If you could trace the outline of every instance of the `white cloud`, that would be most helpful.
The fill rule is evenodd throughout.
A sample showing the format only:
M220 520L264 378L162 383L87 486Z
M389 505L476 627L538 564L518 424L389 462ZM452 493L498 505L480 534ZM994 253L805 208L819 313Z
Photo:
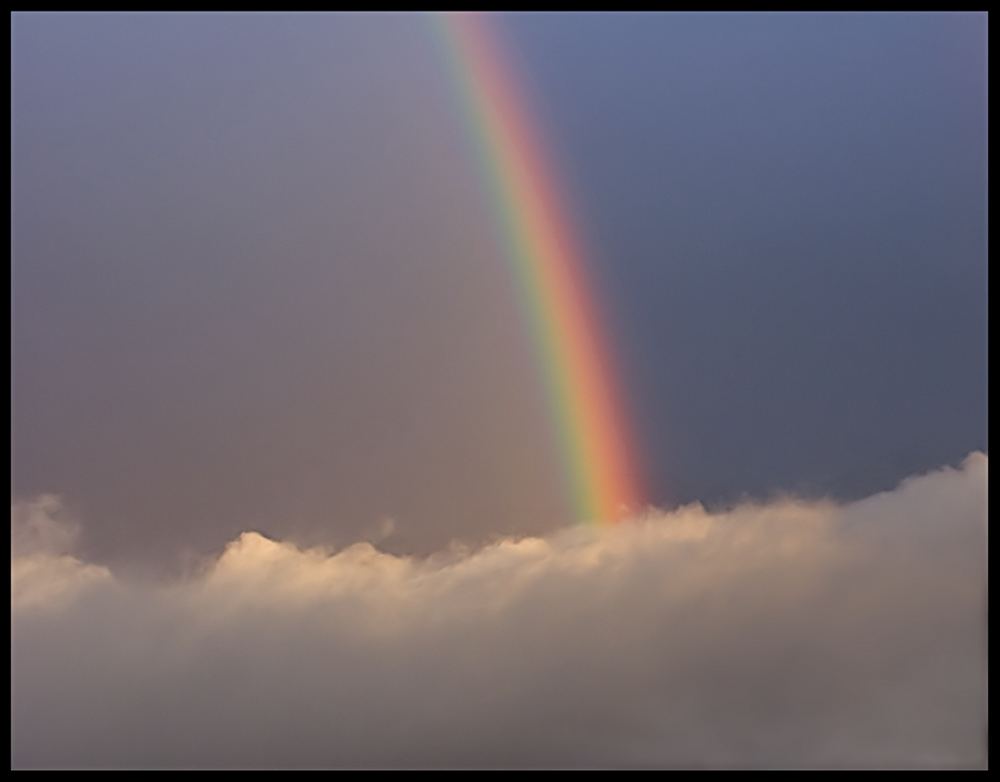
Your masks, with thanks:
M57 529L58 504L12 507L12 540L23 524L47 530L53 553L36 543L16 549L12 563L14 765L127 767L558 766L984 766L986 754L986 456L974 453L961 466L910 479L895 490L847 505L783 501L709 514L698 505L646 516L611 529L570 528L547 537L503 541L476 551L451 550L425 560L388 555L365 542L340 551L307 550L246 532L195 577L165 585L131 583L71 557Z

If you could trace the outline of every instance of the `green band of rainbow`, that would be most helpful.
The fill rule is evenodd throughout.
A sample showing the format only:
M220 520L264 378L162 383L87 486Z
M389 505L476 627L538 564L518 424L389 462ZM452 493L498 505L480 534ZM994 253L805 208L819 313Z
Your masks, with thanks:
M637 509L641 501L633 448L597 310L587 282L584 264L563 209L552 174L523 96L517 92L510 64L504 60L486 16L479 14L433 14L447 45L479 147L486 182L506 239L507 251L533 335L567 473L575 513L579 521L609 522Z

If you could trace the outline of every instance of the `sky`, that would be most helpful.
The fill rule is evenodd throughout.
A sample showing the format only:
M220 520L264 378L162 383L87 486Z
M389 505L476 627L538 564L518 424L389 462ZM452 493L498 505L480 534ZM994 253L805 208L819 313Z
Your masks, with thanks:
M463 84L492 106L471 60L455 56L439 22L425 14L19 14L12 18L12 764L19 766L527 766L700 767L985 766L987 20L985 14L503 14L485 20L540 148L601 318L595 320L619 393L615 410L628 428L642 504L624 524L578 525L545 367Z

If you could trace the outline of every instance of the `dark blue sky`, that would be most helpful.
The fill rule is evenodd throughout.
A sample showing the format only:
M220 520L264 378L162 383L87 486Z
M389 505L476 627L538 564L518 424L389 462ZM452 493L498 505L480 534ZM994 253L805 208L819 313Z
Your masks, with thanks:
M854 497L889 487L905 475L986 447L986 23L984 15L891 14L592 14L573 17L521 15L509 24L560 155L592 253L617 309L618 344L627 354L658 500L709 501L788 490Z
M304 540L343 543L394 522L390 548L427 551L449 540L552 528L563 520L563 500L540 389L502 253L492 242L492 215L456 109L455 83L424 17L403 15L18 16L13 22L14 442L16 496L58 493L84 518L85 542L96 557L161 556L217 546L248 527ZM694 14L505 15L501 26L542 123L602 293L644 451L652 502L668 506L697 499L710 504L782 492L858 497L986 446L986 18L984 14Z

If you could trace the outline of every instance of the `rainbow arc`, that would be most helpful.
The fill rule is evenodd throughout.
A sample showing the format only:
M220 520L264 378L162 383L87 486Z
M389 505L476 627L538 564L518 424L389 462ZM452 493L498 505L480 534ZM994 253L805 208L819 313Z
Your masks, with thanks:
M587 268L532 113L487 15L468 13L446 13L433 15L446 42L480 152L482 170L505 241L507 254L536 346L536 353L556 429L574 511L579 522L608 523L638 509L642 501L635 449L602 318L587 275Z

